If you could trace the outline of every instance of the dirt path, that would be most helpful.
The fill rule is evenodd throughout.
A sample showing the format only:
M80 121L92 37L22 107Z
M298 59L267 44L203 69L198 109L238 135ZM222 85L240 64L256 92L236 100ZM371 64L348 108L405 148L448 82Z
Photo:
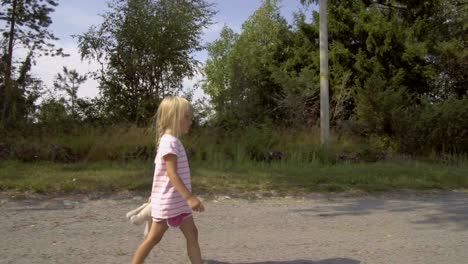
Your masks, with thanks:
M199 228L201 248L205 259L211 264L245 263L254 264L350 264L369 263L373 264L408 263L414 264L467 263L468 255L468 192L462 191L449 193L401 194L384 194L368 196L352 196L324 194L316 194L301 198L268 198L256 200L222 198L206 201L207 212L194 215ZM0 200L0 263L80 263L130 263L133 252L141 240L143 226L132 226L125 220L125 213L137 206L143 201L142 197L131 198L125 195L96 199L76 196L44 199L12 199L4 196ZM162 242L150 255L146 263L188 263L182 234L175 228L167 233Z

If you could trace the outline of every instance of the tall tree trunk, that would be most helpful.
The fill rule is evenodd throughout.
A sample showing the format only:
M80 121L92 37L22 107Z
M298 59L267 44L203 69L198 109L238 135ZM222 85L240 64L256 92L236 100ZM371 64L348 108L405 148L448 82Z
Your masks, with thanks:
M6 59L6 64L4 76L5 76L4 83L4 96L3 107L1 115L1 120L5 123L7 119L11 119L15 113L8 110L14 110L10 106L10 104L15 104L15 98L13 98L14 94L13 89L14 89L11 77L12 75L12 65L13 51L15 32L16 16L17 4L17 0L12 0L12 8L9 37L8 47Z
M71 96L71 100L72 104L71 106L72 110L72 117L74 121L76 121L75 104L75 103L77 92L76 92L78 88L74 85L76 85L74 80L72 80Z

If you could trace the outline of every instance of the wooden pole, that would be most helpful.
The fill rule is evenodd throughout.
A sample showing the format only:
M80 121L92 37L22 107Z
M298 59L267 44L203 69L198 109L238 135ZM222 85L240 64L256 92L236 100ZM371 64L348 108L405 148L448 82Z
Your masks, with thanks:
M321 142L323 148L324 148L327 152L330 146L329 141L330 128L329 125L329 80L328 57L328 30L327 25L328 21L327 12L327 0L320 0L319 3L320 25L320 32L319 36L320 40L320 120Z

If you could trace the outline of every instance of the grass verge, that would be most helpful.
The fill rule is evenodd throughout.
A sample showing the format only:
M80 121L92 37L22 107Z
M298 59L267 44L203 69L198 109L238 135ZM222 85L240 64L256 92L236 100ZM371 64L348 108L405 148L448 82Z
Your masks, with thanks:
M230 194L274 191L281 195L317 191L347 191L351 190L372 191L383 191L405 189L425 190L430 189L451 189L468 188L468 167L454 167L413 161L415 162L387 162L348 164L333 164L279 162L275 163L256 163L252 162L213 164L197 162L191 164L193 185L194 191L200 194ZM41 193L81 193L104 192L133 191L150 191L152 179L152 163L136 162L121 163L117 162L68 163L2 161L0 165L0 190Z

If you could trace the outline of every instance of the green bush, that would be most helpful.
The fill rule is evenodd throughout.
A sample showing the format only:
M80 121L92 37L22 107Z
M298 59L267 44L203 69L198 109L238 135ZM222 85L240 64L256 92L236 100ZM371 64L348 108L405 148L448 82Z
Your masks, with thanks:
M421 105L408 108L397 122L394 122L399 126L395 126L396 130L396 139L402 152L419 154L435 152L438 153L448 153L457 154L468 153L468 97L460 99L452 98L440 103L433 103L425 102Z
M395 149L399 152L414 155L427 155L433 152L459 154L468 153L468 98L450 98L440 102L433 102L421 96L417 97L410 94L405 87L392 85L377 75L372 75L365 83L364 88L358 89L356 99L356 118L359 129L357 130L360 135L375 135L384 143L384 147L388 149Z

